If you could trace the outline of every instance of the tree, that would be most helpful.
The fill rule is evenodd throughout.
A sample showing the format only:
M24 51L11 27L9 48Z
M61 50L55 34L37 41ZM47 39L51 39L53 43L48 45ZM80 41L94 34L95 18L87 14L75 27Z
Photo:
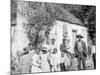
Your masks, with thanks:
M11 0L11 20L12 22L16 20L17 14L17 0Z
M88 31L90 35L91 39L94 38L96 38L96 7L94 6L82 5L78 5L66 4L62 4L62 7L70 12L74 15L84 23L84 25L88 27Z

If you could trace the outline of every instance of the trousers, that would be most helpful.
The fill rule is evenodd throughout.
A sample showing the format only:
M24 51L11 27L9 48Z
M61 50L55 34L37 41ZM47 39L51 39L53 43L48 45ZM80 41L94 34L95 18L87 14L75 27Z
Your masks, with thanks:
M61 72L62 71L66 71L64 63L60 63Z
M86 68L85 61L85 57L83 56L78 56L77 60L78 58L78 69L81 70L81 68L82 70L81 65L83 66L83 70L87 69ZM81 63L82 61L82 65Z

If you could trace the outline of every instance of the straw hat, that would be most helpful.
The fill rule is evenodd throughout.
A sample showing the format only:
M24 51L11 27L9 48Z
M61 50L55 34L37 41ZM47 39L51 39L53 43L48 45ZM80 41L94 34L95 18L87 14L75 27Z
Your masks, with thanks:
M48 48L47 47L43 47L42 50L46 50L47 52Z
M78 37L82 38L84 37L80 34L79 34L75 37L79 38Z

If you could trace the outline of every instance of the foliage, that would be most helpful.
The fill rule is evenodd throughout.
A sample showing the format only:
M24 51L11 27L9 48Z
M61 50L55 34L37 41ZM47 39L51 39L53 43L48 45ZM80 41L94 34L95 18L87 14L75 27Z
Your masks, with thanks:
M44 38L40 38L44 36L45 32L49 30L50 32L51 27L52 27L55 20L55 19L64 18L65 16L62 10L61 9L67 10L68 11L74 15L79 19L87 26L88 26L88 30L90 34L91 37L94 37L95 32L96 34L95 30L96 31L95 23L96 17L95 19L96 15L95 16L96 12L96 7L94 6L81 5L69 4L56 4L50 3L34 2L29 2L21 1L21 4L18 5L21 7L20 10L21 12L20 13L27 19L29 23L28 26L29 27L30 31L29 29L28 32L28 37L30 40L31 42L33 37L35 39L37 40L42 39ZM12 19L15 18L16 18L16 0L12 0L11 10L12 10L11 13ZM45 31L42 33L44 34L40 36L40 34L39 34L41 31L41 30ZM36 31L35 32L31 32L32 28ZM36 46L38 44L36 40L35 42ZM86 23L87 21L87 25ZM94 34L91 34L92 33Z
M17 5L16 0L11 0L11 21L15 20L16 19L17 11L16 13L17 9Z
M42 44L44 42L44 38L48 38L49 33L50 29L53 25L54 21L54 17L53 19L48 12L46 12L44 5L40 3L36 2L37 3L28 2L27 8L28 6L27 10L25 7L26 12L25 10L26 14L24 14L24 15L28 16L26 17L27 19L29 24L28 25L28 29L29 27L27 34L28 32L28 36L27 37L29 38L30 42L32 42L37 49L41 43ZM23 11L21 12L23 13Z
M67 10L73 14L78 18L84 23L84 25L88 27L88 31L90 35L91 39L94 38L96 38L96 7L95 6L81 5L76 5L72 4L74 5L68 4L62 4L62 7Z

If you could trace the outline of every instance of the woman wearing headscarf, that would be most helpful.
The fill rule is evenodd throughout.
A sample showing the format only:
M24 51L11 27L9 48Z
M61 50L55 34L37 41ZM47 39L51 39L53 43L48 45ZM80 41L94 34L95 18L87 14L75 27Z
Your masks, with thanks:
M49 55L47 50L49 49L47 47L43 47L42 51L41 52L41 66L42 72L50 72L49 57Z

